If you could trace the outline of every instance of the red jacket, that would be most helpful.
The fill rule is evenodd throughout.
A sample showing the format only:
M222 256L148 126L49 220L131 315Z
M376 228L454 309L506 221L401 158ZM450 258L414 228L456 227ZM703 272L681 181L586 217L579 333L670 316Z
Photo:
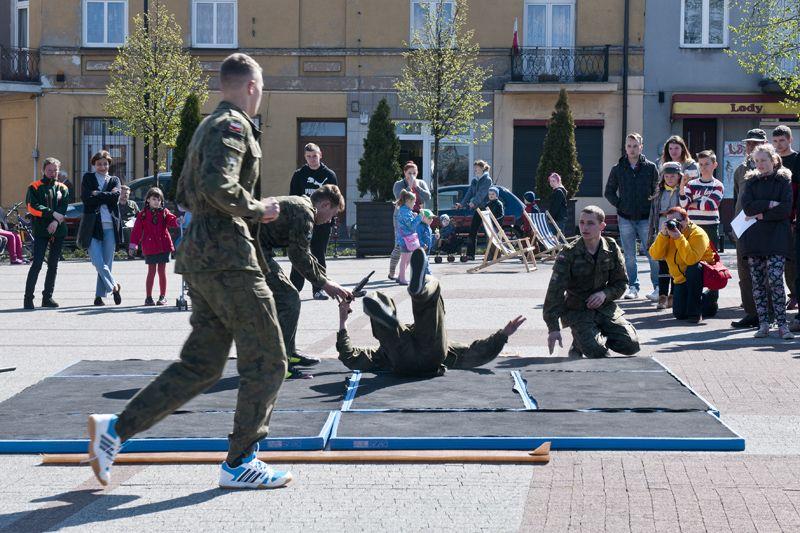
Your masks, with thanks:
M174 251L174 246L168 228L173 227L178 227L177 216L173 214L166 208L155 212L147 207L136 215L133 229L131 234L130 241L131 245L141 245L143 255L155 255Z

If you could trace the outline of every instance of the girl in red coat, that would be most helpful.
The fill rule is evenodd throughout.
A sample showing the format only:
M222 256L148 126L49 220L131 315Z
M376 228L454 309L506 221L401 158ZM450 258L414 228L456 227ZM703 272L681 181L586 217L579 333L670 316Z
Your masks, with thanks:
M175 249L168 228L173 227L178 227L178 218L164 207L164 195L158 187L154 187L148 190L145 201L146 207L136 217L130 240L130 250L133 255L140 243L148 270L146 281L146 306L166 305L166 265L170 259L170 255ZM160 291L158 300L155 304L152 297L152 291L156 270L158 271Z

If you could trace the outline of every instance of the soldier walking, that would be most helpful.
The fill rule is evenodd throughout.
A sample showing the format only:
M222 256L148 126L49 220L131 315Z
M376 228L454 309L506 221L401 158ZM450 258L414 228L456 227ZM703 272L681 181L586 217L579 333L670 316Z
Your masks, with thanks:
M289 471L277 471L256 458L259 441L267 435L269 419L286 372L287 363L274 300L262 272L263 259L251 232L258 233L259 224L269 223L279 216L279 204L272 198L258 200L256 189L260 172L261 153L258 130L250 117L257 113L263 90L262 69L250 56L238 53L227 57L220 67L220 82L223 99L215 111L200 124L191 141L178 189L178 202L192 211L193 219L183 243L177 252L176 272L184 275L192 300L191 333L183 347L180 358L133 398L119 415L95 414L89 417L91 467L101 484L108 485L112 464L123 443L135 435L146 430L218 381L226 364L232 341L236 342L240 380L237 404L227 457L220 467L219 486L226 488L275 488L288 484L293 477Z
M480 367L496 358L509 339L526 320L522 315L512 319L505 327L486 338L477 340L468 345L448 341L445 326L445 310L439 283L434 277L425 274L427 263L426 253L420 248L411 253L411 279L407 289L411 296L414 324L399 324L395 302L381 291L365 296L363 303L365 314L370 317L373 336L379 341L379 348L361 348L352 346L346 327L347 318L350 312L350 300L342 300L339 306L340 327L337 337L336 346L340 361L350 369L365 371L390 371L399 375L415 377L433 377L442 375L449 368L462 369Z
M556 259L544 304L543 316L548 328L548 348L552 355L556 342L563 347L559 323L571 328L573 343L569 351L571 357L585 356L592 358L607 357L609 350L626 355L633 355L640 350L637 332L631 324L623 318L623 311L613 302L625 293L628 282L623 255L617 243L613 239L600 235L605 226L605 214L598 206L587 206L581 212L579 223L581 239L563 249Z
M327 278L326 270L313 253L312 246L314 228L328 223L344 209L344 199L336 185L323 185L309 196L285 196L276 198L280 209L280 215L276 221L262 227L259 238L268 268L264 272L267 284L274 296L278 318L289 363L286 378L298 378L313 377L302 372L298 367L312 366L319 363L319 359L300 353L296 349L295 340L301 306L300 296L297 288L288 278L274 258L276 248L284 248L292 266L292 270L332 297L342 300L352 298L351 293Z

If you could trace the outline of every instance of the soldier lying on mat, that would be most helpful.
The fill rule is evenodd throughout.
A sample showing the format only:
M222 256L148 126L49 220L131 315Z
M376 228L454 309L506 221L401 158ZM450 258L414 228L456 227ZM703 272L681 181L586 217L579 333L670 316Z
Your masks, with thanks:
M607 357L609 349L625 355L633 355L640 350L637 333L633 325L623 318L623 311L613 302L624 294L628 283L623 254L614 239L602 236L605 214L598 206L587 206L581 212L579 222L581 238L561 251L555 261L543 308L543 317L548 327L548 347L551 354L557 341L563 347L559 324L559 318L564 326L571 328L573 343L569 351L570 357Z
M363 305L365 314L370 317L373 336L379 341L379 348L361 348L352 346L345 326L350 311L350 301L342 301L339 306L340 327L336 345L340 360L350 369L365 371L391 371L399 375L429 377L442 375L448 368L461 369L479 367L496 358L508 340L527 319L518 315L503 328L487 338L477 340L469 345L448 342L445 326L445 311L439 283L433 276L425 275L426 255L421 248L413 252L411 259L411 276L407 290L411 296L414 319L414 324L399 324L396 306L391 298L380 292L374 292L364 297Z

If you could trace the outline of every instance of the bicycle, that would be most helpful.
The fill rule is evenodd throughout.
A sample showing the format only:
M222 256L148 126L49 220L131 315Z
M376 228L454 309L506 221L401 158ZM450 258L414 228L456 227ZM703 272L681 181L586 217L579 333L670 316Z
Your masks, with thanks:
M33 247L34 239L32 225L29 214L25 213L21 214L20 209L24 202L20 201L7 209L0 208L0 226L7 230L18 234L22 243L23 253L27 261L33 258Z

